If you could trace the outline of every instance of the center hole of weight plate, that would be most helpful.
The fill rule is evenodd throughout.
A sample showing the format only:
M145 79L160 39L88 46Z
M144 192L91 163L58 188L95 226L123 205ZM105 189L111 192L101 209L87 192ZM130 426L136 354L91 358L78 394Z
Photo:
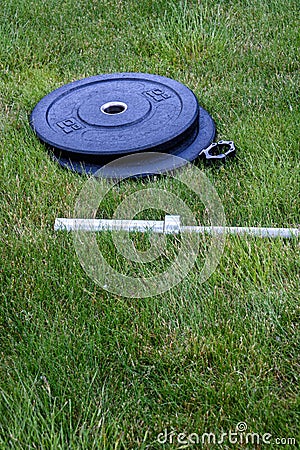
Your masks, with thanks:
M120 114L126 111L128 106L124 103L123 102L113 101L114 102L109 102L102 105L101 107L101 111L105 114L109 115L113 115Z

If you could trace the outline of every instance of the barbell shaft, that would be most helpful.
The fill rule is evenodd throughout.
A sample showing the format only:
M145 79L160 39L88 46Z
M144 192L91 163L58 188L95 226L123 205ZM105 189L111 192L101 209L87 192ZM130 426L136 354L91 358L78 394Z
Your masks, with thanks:
M146 220L138 220L102 219L58 218L55 220L54 231L88 231L92 232L109 231L120 231L145 232L149 231L157 233L171 234L184 233L192 233L209 234L213 235L218 234L245 235L260 237L274 238L278 237L285 238L300 237L300 229L296 228L251 227L232 227L210 226L180 226L180 216L166 215L164 221Z

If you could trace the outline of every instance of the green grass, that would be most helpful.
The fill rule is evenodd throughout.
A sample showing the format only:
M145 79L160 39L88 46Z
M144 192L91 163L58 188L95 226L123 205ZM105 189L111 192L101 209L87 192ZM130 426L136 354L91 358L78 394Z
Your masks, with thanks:
M0 133L1 145L0 183L1 268L0 343L0 449L140 449L177 448L177 444L158 444L157 435L166 429L180 433L217 433L234 431L237 422L246 421L249 431L297 440L284 448L300 448L299 421L299 346L300 251L298 241L228 237L220 264L210 279L202 284L198 281L203 259L200 254L195 267L183 282L163 295L142 299L128 299L110 294L93 283L81 268L70 235L53 232L54 218L72 216L75 202L85 178L63 170L52 161L29 127L28 116L37 102L50 91L70 81L100 73L127 71L149 72L169 76L188 85L215 119L220 139L232 138L238 146L238 157L223 168L205 167L199 164L216 188L222 200L228 224L246 226L299 226L299 112L297 98L299 87L299 6L296 0L169 1L125 0L81 1L6 0L1 6L0 29ZM103 205L102 216L111 214L124 196L150 183L127 181ZM121 270L136 270L113 254L110 234L104 234L100 239L107 250L107 258ZM201 205L180 187L176 191L198 215ZM168 188L168 179L157 179L155 187ZM142 249L148 246L147 236L136 242ZM239 448L228 442L221 448ZM268 448L279 448L274 439ZM146 274L150 266L139 270Z

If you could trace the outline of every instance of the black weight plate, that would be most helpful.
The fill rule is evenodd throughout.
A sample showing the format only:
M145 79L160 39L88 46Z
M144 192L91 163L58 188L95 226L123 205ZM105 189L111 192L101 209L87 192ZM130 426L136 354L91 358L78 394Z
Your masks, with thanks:
M154 151L167 152L187 139L197 129L199 118L199 109L198 102L193 92L184 85L174 80L156 75L137 73L118 73L95 76L65 85L47 95L36 106L32 112L30 120L31 125L40 139L54 148L67 152L67 157L79 157L86 161L98 162L100 156L104 157L117 156L144 151Z
M78 173L86 173L94 175L99 171L98 176L109 178L126 178L131 176L137 172L137 166L140 176L144 176L156 174L161 174L181 167L185 161L192 161L198 157L199 153L210 145L214 138L215 134L215 126L213 120L207 111L199 106L200 111L197 129L194 132L187 140L174 148L169 154L179 157L174 159L170 158L164 153L147 153L143 159L143 153L137 153L135 158L122 158L118 160L115 158L103 158L98 162L87 162L81 159L71 158L57 154L52 155L56 161L65 168L70 169ZM115 161L112 166L107 163ZM104 166L106 166L103 170L99 170Z

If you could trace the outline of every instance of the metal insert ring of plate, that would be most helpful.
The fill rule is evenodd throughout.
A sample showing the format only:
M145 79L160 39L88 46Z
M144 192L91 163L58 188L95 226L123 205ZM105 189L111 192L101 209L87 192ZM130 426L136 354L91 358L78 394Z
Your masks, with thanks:
M34 108L30 117L30 123L40 140L52 148L55 157L60 164L77 172L95 173L99 168L118 157L140 152L153 152L170 153L192 162L213 140L215 133L215 125L209 113L201 108L195 95L186 85L169 78L157 75L138 73L115 73L94 76L70 83L59 88L44 97ZM160 167L153 162L155 173L160 172ZM149 172L149 166L146 171L141 167L141 176ZM165 167L161 171L167 171Z

